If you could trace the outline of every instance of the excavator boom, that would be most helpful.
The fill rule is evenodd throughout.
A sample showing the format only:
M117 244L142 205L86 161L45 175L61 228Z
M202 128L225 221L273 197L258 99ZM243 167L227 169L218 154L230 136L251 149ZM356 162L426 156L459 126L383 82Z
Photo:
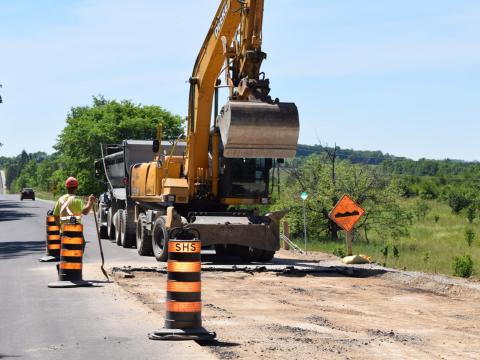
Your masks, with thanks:
M292 103L284 103L271 99L269 82L260 71L261 65L267 55L261 50L264 0L222 0L197 59L192 75L190 95L186 175L188 179L191 197L196 197L195 185L204 180L211 182L212 194L218 197L218 157L222 155L226 158L290 158L295 156L299 133L299 119L297 107ZM225 73L225 81L230 93L229 100L213 123L213 140L209 142L213 96L222 68ZM212 164L208 162L209 145L219 142L215 137L219 134L221 139L220 150L213 148L212 153ZM199 179L205 172L213 174L211 179Z

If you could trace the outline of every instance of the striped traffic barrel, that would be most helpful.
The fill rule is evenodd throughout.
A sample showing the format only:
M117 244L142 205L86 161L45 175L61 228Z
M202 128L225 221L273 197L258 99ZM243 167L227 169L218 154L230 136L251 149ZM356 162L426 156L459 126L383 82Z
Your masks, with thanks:
M167 268L168 272L167 285L166 314L165 328L176 329L199 328L202 326L201 312L201 243L199 239L194 238L185 240L179 239L171 239L168 244L168 261Z
M202 327L202 323L201 310L202 306L201 299L201 241L199 238L199 233L193 229L183 229L179 228L171 231L170 235L171 239L168 242L167 285L166 310L165 323L164 328L149 334L149 338L153 340L199 340L203 341L212 340L217 335L213 332L209 332Z
M63 224L62 231L60 256L59 277L59 281L82 281L82 265L84 245L83 230L83 224Z
M46 220L46 231L47 229L46 235L47 239L46 244L46 250L47 256L51 256L56 258L60 258L61 241L60 236L60 227L56 224L54 215L47 215Z

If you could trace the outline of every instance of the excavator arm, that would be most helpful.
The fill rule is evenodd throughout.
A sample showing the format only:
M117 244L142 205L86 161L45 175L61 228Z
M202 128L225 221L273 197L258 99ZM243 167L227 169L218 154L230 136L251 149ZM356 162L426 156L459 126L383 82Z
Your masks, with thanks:
M267 55L261 50L264 0L222 0L197 58L190 81L186 164L184 170L188 180L190 197L195 198L200 193L204 194L210 192L215 198L219 194L219 157L234 158L285 158L294 156L298 139L299 126L298 111L294 103L281 103L277 100L272 100L269 95L270 90L269 82L260 71L261 65ZM225 80L230 92L229 100L214 123L211 132L212 105L218 78L224 70ZM209 146L211 150L211 161L209 161Z

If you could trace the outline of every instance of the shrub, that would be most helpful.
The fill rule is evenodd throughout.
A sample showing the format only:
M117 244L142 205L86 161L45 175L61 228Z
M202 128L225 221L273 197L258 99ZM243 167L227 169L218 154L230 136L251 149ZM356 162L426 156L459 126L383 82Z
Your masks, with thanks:
M475 235L474 231L471 228L467 228L465 231L465 239L469 247L471 247L473 242L474 241L476 236Z
M423 259L424 263L427 264L429 262L430 258L431 255L429 251L428 251L426 252L425 253Z
M468 255L458 257L454 257L453 261L453 265L454 275L462 277L467 278L471 276L473 272L473 262L470 256Z
M438 198L439 194L439 191L438 186L433 183L429 181L425 182L421 186L419 193L420 197L425 200Z
M467 208L467 219L470 224L473 223L473 222L476 217L476 208L472 205Z
M384 259L383 266L385 267L387 262L389 249L387 244L381 251L382 254Z
M472 204L471 196L465 191L466 190L461 188L459 189L451 189L447 192L446 196L448 205L450 206L453 212L457 214L464 209L468 207Z
M334 249L333 254L334 255L338 257L342 258L346 256L345 250L341 247L338 247Z
M434 218L435 223L439 223L438 222L440 218L440 216L439 215L435 215Z
M399 250L395 244L393 247L393 255L395 259L396 257L397 261L400 255L399 254Z
M388 245L386 245L382 250L382 252L381 250L383 256L385 257L383 258L387 258L388 256Z

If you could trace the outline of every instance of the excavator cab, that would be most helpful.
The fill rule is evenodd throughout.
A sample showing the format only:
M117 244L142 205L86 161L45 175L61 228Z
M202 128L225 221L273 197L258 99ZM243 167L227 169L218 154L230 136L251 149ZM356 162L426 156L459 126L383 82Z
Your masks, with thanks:
M220 194L221 198L237 198L258 199L262 202L268 201L269 187L269 176L273 161L266 158L222 158L220 162Z

